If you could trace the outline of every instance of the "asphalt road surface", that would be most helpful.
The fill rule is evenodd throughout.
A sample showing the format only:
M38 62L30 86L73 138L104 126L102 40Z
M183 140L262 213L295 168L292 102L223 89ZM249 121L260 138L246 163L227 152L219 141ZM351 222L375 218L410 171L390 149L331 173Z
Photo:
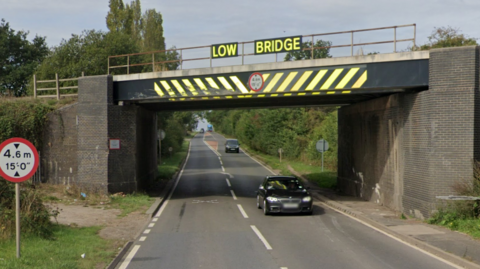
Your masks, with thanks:
M381 269L390 268L457 268L371 228L316 201L312 215L282 215L264 216L262 210L256 208L256 190L265 176L272 173L244 153L224 153L224 138L216 133L198 134L192 139L189 156L177 184L170 197L160 209L148 227L136 241L131 250L117 268L170 269L204 268L213 269L286 269L351 268ZM207 146L209 140L214 148L218 141L218 153Z

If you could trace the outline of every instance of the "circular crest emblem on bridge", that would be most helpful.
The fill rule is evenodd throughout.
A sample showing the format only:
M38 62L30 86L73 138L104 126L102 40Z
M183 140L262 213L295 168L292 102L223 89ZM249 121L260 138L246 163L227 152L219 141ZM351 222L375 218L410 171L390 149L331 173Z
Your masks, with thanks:
M264 79L262 74L257 72L254 72L249 78L249 79L248 83L251 90L257 92L261 90L263 88L264 84Z

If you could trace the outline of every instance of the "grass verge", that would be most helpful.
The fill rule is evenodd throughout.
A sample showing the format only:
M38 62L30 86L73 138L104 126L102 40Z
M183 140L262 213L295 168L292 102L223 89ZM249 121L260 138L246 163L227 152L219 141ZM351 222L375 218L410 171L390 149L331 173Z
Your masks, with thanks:
M94 227L74 228L61 225L54 225L54 240L48 240L33 236L22 237L21 244L21 259L16 259L16 242L14 239L5 241L0 241L0 268L16 269L17 268L47 268L51 269L70 268L104 268L108 265L115 255L116 250L113 244L108 240L100 238L97 234L101 227ZM85 254L85 258L81 258L81 254Z
M322 168L317 166L306 164L302 162L298 161L293 161L286 159L282 159L281 163L278 157L265 154L255 151L245 146L242 146L248 153L267 165L278 171L283 175L293 175L293 173L289 170L289 166L295 171L299 173L310 181L316 184L320 187L325 188L335 188L337 184L337 175L336 171L330 171L326 170L322 171Z
M158 175L157 180L161 181L162 180L168 180L172 178L176 172L180 170L181 168L180 166L183 160L186 158L188 151L190 141L188 140L184 140L182 146L181 150L177 152L170 157L170 156L166 157L162 157L161 163L162 164L158 166Z

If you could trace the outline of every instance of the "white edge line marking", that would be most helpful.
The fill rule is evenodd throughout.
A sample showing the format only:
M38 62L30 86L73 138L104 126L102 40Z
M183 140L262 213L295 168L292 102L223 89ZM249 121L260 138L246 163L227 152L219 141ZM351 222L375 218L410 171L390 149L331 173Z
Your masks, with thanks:
M230 190L231 193L234 200L237 200L237 198L233 190Z
M191 149L191 143L190 143L186 160L177 178L174 186L167 199L163 204L159 211L156 214L154 219L158 220L158 219L167 205L172 195L175 190L182 175L185 167L188 162L189 157ZM126 269L133 258L140 247L140 245L136 245L131 251L127 257L124 261L119 269Z
M123 262L119 269L126 269L140 247L140 245L135 245L129 254Z
M150 228L154 227L155 223L151 223L147 226Z
M143 236L138 240L142 242L146 240L147 237L145 236Z
M230 187L231 187L231 184L228 178L226 178L227 185Z
M264 165L255 159L247 153L246 152L242 150L242 152L254 161L261 165L263 167L271 173L273 174L271 175L276 175L276 173L275 173Z
M391 238L408 246L420 251L425 254L445 263L455 268L461 269L464 268L456 264L454 264L446 260L436 256L422 249L410 244L409 243L404 241L377 228L355 217L345 213L327 204L322 202L322 204L324 204L330 208L336 211L361 223L366 226Z
M267 250L272 250L272 247L270 245L260 232L256 227L255 225L250 225L250 226L255 233L263 243L265 246Z
M149 234L151 230L150 229L146 229L146 231L145 229L143 233L145 234Z
M244 218L249 218L248 216L244 210L241 204L237 204L237 206L239 209Z
M153 222L157 222L158 220L158 218L153 218L152 220Z
M185 167L188 162L191 149L191 143L190 143L188 152L185 163L184 164L178 176L174 186L167 199L163 204L160 209L155 216L157 218L159 218L162 213L167 205L173 194L179 182L179 181L183 174Z

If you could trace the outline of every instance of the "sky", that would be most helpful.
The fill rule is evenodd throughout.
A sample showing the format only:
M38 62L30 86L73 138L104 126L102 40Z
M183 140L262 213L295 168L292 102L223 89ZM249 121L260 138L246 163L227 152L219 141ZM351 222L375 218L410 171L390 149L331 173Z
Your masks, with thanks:
M416 24L416 44L425 44L435 27L449 26L460 29L462 33L470 37L480 38L480 28L477 23L480 19L480 0L300 0L168 0L141 0L142 11L153 9L162 13L163 18L164 35L167 47L175 46L181 48L291 36L305 35L402 25ZM47 44L51 47L59 45L62 39L69 39L72 34L79 34L84 30L100 30L107 31L105 19L109 9L109 0L0 0L0 17L10 24L11 29L29 31L29 40L36 35L46 37ZM389 40L393 40L393 29L359 33L354 34L354 43L362 43ZM360 49L365 53L372 52L393 53L393 44L371 46L355 46L355 55ZM333 45L350 44L351 34L321 36L323 40L333 41ZM413 27L397 28L397 39L406 39L413 38ZM275 55L249 57L245 62L250 63L261 61L275 61ZM331 54L335 57L350 55L350 48L331 49ZM208 57L209 51L185 51L184 58L194 58L203 53L203 57ZM240 59L218 60L217 65L241 64ZM405 50L414 44L410 41L397 44L397 50ZM130 0L123 0L128 4Z

